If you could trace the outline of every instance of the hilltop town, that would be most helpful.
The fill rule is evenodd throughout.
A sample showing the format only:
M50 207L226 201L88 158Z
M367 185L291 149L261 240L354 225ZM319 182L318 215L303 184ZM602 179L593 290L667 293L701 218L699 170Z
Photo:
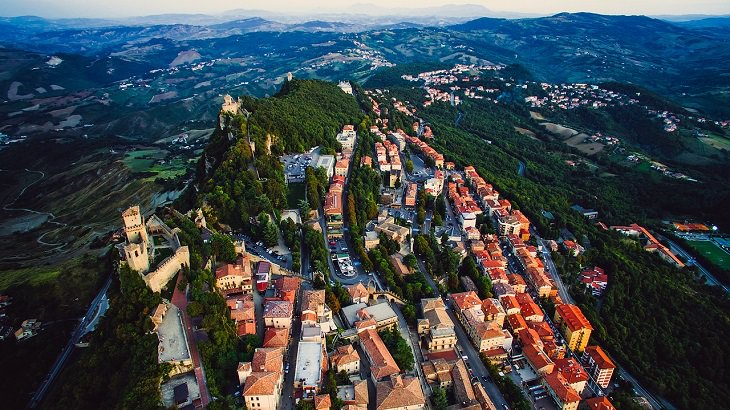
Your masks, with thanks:
M639 376L599 309L615 304L616 290L627 283L622 251L630 254L637 271L648 266L663 274L686 274L697 262L643 221L620 220L587 202L543 202L520 184L500 177L482 156L505 143L490 135L480 137L478 148L469 147L457 129L444 127L435 114L455 109L457 126L471 100L499 107L512 84L500 77L505 65L457 65L453 68L402 76L403 80L424 85L405 98L391 89L365 89L353 82L330 83L286 77L281 94L263 102L224 95L214 131L202 153L191 191L172 204L148 210L134 204L120 212L120 228L110 237L116 252L115 273L89 311L94 325L85 316L68 346L90 348L68 374L81 375L86 365L105 356L104 341L124 331L126 355L147 355L137 369L125 368L148 390L112 386L109 400L168 408L242 408L264 410L564 409L660 408L667 402L648 387L646 374ZM545 97L525 98L526 109L574 110L580 106L639 105L627 95L595 86L524 83L519 89L546 91ZM67 357L64 353L32 399L36 406L47 392L62 407L84 387L65 384L60 393L51 388ZM26 319L18 329L3 328L3 339L14 333L18 343L44 333L37 319ZM596 133L589 142L618 151L624 144L619 138ZM701 224L675 224L676 229L692 236L711 229ZM560 158L560 166L577 167L591 160L574 154ZM109 358L109 366L131 366L120 353ZM520 159L515 178L524 178L526 164ZM534 135L515 129L520 139L537 140ZM3 308L14 302L9 296L0 296ZM101 332L92 332L106 312ZM548 110L527 112L535 119Z
M375 118L374 124L364 128L344 123L336 138L340 147L334 155L321 153L319 149L280 158L289 188L319 179L325 189L322 204L285 211L279 239L256 237L256 233L223 233L231 253L222 260L212 254L206 265L211 270L214 287L207 291L221 296L236 335L252 349L237 365L235 397L248 408L273 410L281 408L349 409L502 408L542 408L577 409L579 405L612 407L608 397L618 384L611 382L618 366L591 337L594 328L568 292L552 260L552 251L576 257L585 250L572 239L543 240L528 218L470 165L458 166L428 144L440 136L415 121L411 130L390 129L385 118ZM164 406L205 407L211 403L210 377L198 350L201 333L210 337L212 329L200 325L198 309L190 309L198 298L179 278L171 299L160 304L151 315L159 341L159 362L174 364L162 389ZM176 232L154 215L145 224L136 207L124 212L126 240L122 252L130 268L138 272L153 291L159 291L175 274L158 279L143 252L157 252L146 231L159 232L179 246ZM596 267L581 273L579 284L598 297L610 282L612 272ZM435 268L434 254L443 254L467 273L454 283ZM681 267L681 262L642 227L610 227L626 234L642 234L658 244L646 246ZM217 234L200 209L187 215L205 242ZM360 185L373 176L378 183L376 208L371 210ZM237 116L240 104L227 96L220 116ZM288 224L301 224L302 238L284 238ZM293 270L293 252L302 241L310 249L298 251L300 270ZM340 83L341 92L353 93L349 83ZM327 264L316 263L321 249ZM189 259L173 262L187 269ZM393 107L407 107L406 103L395 101Z

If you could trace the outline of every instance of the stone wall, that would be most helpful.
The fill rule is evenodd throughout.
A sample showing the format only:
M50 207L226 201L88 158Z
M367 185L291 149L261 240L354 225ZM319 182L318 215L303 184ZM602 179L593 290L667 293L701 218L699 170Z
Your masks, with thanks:
M145 282L153 292L160 292L166 284L170 281L182 266L189 266L190 262L190 254L187 246L182 246L177 249L173 255L165 259L157 266L155 270L143 276Z

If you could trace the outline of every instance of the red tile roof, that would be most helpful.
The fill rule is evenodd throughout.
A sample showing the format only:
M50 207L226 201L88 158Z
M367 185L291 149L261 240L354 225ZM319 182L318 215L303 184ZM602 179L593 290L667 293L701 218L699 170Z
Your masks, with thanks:
M556 312L562 319L570 330L574 331L585 328L593 330L592 326L588 320L585 317L580 309L576 305L568 304L564 304L556 306Z

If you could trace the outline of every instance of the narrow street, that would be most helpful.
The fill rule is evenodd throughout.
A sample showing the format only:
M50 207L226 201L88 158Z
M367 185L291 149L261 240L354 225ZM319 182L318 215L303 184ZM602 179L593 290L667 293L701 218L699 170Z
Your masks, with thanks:
M200 390L201 399L201 403L205 408L210 402L210 394L208 389L202 362L193 331L191 319L187 312L188 299L185 291L180 291L178 287L179 283L182 279L182 275L178 275L178 282L176 283L172 299L172 303L179 308L182 314L185 331L185 336L188 342L190 349L190 353L193 363L193 368L197 383Z

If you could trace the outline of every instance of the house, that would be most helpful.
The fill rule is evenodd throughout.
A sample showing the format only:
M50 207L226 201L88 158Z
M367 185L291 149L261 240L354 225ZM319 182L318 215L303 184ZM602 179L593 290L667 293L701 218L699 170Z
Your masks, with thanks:
M350 300L352 304L367 303L370 295L368 290L362 283L361 281L356 284L345 287L347 291L350 296Z
M283 381L283 357L284 349L280 348L257 348L254 354L251 362L244 363L240 363L238 370L239 380L243 380L242 396L248 409L277 410L280 399Z
M394 269L394 273L395 273L401 276L405 276L411 274L410 270L403 262L403 258L399 254L395 254L388 257Z
M269 287L269 282L271 274L271 266L270 262L264 261L260 261L257 266L256 275L256 286L258 291L262 293Z
M612 376L616 367L616 366L600 346L594 345L596 346L587 346L581 359L588 373L595 380L597 384L603 388L609 387Z
M601 296L607 287L608 275L606 275L603 269L599 267L594 267L594 268L585 270L580 273L579 278L580 282L587 288L590 289L593 296Z
M425 342L426 346L429 351L439 351L452 349L456 346L457 340L453 323L448 314L445 304L441 298L424 298L420 300L424 319L418 320L418 333Z
M333 320L333 315L331 309L325 304L325 290L305 290L302 295L301 306L301 318L302 324L318 325L325 334L337 328Z
M586 371L578 362L578 361L571 357L572 358L565 358L554 360L555 366L554 371L559 373L567 382L579 395L583 393L587 384L589 377Z
M357 351L353 347L352 345L346 345L342 346L339 346L330 357L330 363L333 370L338 373L342 371L348 374L359 374L360 370L360 357Z
M537 374L543 376L553 372L555 366L554 363L545 353L540 347L534 344L523 344L523 353L528 363ZM521 332L527 331L525 329Z
M372 321L375 328L379 330L385 329L389 329L397 325L398 321L396 313L392 308L389 303L381 303L370 306L360 303L342 308L342 313L348 325L362 328L363 323Z
M498 324L500 328L503 326L506 315L505 311L498 300L493 298L486 298L482 303L481 308L484 313L484 317L485 321L494 321Z
M38 331L41 327L42 322L41 322L36 319L26 319L21 323L21 327L15 332L15 336L18 341L30 338L37 335Z
M584 248L582 246L571 240L565 240L562 245L568 253L569 255L574 256L578 256L584 252Z
M263 346L261 347L268 348L287 348L289 341L289 329L285 328L279 328L267 327L264 335Z
M216 270L216 287L220 290L224 291L231 290L240 290L244 293L250 293L252 290L252 274L250 262L248 255L243 256L239 256L238 260L236 264L225 264L217 269Z
M330 395L328 394L319 394L314 397L314 410L329 410L332 405Z
M349 166L349 160L345 159L344 159L337 161L335 165L334 175L346 177L348 172Z
M383 233L386 237L399 243L403 243L408 235L410 234L410 229L396 224L395 222L395 218L389 217L382 222L376 225L374 229L376 233Z
M376 401L375 410L421 410L426 408L425 398L418 378L399 375L400 374L394 374L389 379L376 383Z
M415 207L416 203L416 199L418 187L416 183L411 183L407 186L407 190L404 201L404 206L409 207Z
M293 304L288 301L283 301L273 300L275 301L270 301L265 304L263 315L265 326L277 328L279 329L284 328L288 329L291 328L293 316Z
M542 380L544 386L557 405L560 410L577 410L580 400L580 396L563 377L559 372L554 372L544 376Z
M375 248L379 245L379 239L378 232L372 231L366 231L363 237L364 242L364 246L366 250L371 250Z
M453 384L453 380L451 372L454 366L455 361L448 361L442 358L434 358L434 359L423 362L421 366L424 377L429 384L446 389L450 388Z
M255 307L252 293L229 298L226 301L227 307L229 308L231 319L233 319L236 325L237 333L238 337L251 334L256 334L255 311Z
M400 369L390 353L376 330L372 329L365 329L359 333L360 343L364 353L370 365L371 377L374 383L385 380L391 376L400 373Z
M576 305L568 304L556 305L554 319L555 326L560 329L570 349L577 352L583 352L587 344L593 329L591 324L585 317L580 309Z
M279 278L274 281L274 287L276 290L279 299L287 301L294 303L297 294L299 289L301 280L296 277L284 276Z

